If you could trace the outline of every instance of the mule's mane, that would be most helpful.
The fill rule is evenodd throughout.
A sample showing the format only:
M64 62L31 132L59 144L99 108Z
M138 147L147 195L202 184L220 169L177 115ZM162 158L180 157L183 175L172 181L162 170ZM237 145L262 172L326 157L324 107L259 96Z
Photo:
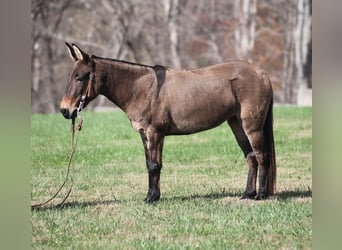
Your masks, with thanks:
M121 60L111 58L107 58L101 57L95 55L91 55L91 58L97 60L105 61L111 63L121 63L130 65L135 66L143 67L154 68L154 66L142 64L132 62Z

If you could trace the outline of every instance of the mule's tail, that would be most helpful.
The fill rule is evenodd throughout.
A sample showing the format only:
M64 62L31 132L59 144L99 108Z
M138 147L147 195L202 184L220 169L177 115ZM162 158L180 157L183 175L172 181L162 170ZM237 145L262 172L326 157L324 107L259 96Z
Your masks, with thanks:
M267 179L268 187L268 194L270 195L274 195L276 191L276 162L275 149L273 131L273 99L272 97L269 107L263 130L264 130L264 134L266 141L267 149L269 156L269 166Z

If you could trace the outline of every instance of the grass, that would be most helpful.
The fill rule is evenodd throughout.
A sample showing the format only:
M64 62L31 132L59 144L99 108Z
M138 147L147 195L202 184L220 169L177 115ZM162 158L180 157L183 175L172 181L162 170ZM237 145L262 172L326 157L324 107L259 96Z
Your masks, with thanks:
M64 207L60 209L32 209L32 247L36 249L298 249L311 249L312 231L312 153L312 108L274 107L274 124L278 171L277 196L265 201L239 200L244 189L247 175L247 165L228 126L224 124L215 129L188 136L165 137L164 154L161 182L161 200L153 205L147 205L143 203L147 190L147 178L143 148L139 136L131 127L123 112L101 113L83 113L84 123L73 163L72 170L75 180L74 188ZM63 181L71 145L71 136L69 132L69 122L57 115L32 115L31 124L32 135L31 140L31 166L32 202L45 201L53 194Z

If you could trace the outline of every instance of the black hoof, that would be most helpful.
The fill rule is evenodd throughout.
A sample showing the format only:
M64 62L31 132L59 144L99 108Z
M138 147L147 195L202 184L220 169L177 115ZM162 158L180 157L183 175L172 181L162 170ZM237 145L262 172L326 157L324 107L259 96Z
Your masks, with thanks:
M245 192L241 198L240 197L241 200L246 199L254 199L256 195L256 192L252 192L252 193Z
M267 195L263 194L260 194L256 196L255 199L256 200L263 200L267 199Z
M149 203L150 204L155 202L159 200L161 198L157 196L158 197L146 197L144 201L146 202L144 203Z
M146 202L144 203L152 203L158 201L160 198L160 194L158 193L151 193L153 194L148 194L144 201Z

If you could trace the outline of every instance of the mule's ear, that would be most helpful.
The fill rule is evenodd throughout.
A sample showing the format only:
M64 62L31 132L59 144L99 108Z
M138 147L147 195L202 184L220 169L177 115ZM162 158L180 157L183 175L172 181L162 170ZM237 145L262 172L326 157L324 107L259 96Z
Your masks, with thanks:
M79 60L86 64L88 63L90 59L89 55L82 51L77 45L73 44L72 43L72 47L77 58L77 60Z
M67 47L67 51L68 50L70 56L75 62L79 60L78 59L72 46L66 42L65 43Z

